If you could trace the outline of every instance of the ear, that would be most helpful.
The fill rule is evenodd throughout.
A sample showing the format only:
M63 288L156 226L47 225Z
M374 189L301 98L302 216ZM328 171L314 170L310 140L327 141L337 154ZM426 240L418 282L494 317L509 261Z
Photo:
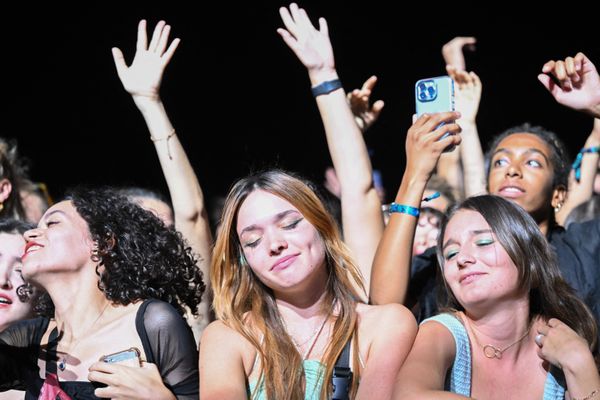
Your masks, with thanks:
M560 185L553 189L552 199L551 203L553 208L556 209L560 209L563 205L567 198L567 189L564 185Z
M8 179L4 178L0 180L0 202L3 202L7 200L10 195L12 191L12 185L11 183Z

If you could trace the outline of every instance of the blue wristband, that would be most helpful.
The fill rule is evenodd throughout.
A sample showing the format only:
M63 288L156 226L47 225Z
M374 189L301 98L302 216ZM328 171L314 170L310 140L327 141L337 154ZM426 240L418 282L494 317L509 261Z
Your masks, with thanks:
M390 207L389 208L389 212L394 212L407 214L415 217L419 217L420 213L420 212L419 208L416 208L411 206L394 203L391 203Z
M314 97L327 94L338 89L342 88L342 82L338 79L323 82L318 85L311 88L312 93Z
M581 177L581 164L583 156L586 153L600 153L600 146L593 146L595 147L586 148L582 148L579 153L578 153L575 161L572 165L572 169L574 170L575 174L575 178L577 182L579 182Z

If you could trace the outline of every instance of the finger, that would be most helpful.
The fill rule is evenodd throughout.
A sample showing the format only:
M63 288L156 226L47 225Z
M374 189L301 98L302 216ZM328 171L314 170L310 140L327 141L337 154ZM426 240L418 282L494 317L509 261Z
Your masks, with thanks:
M297 27L291 15L289 10L285 7L281 7L279 10L280 15L286 29L289 35L293 36L295 39L297 36Z
M314 31L315 29L309 17L306 12L303 8L299 8L299 21L304 29L308 32Z
M377 82L377 77L374 75L373 75L365 81L362 87L362 90L367 90L372 91L374 87Z
M473 83L474 86L481 86L481 81L478 75L474 72L469 72L469 74Z
M566 69L564 61L559 61L555 63L555 65L553 75L562 83L567 77L566 73Z
M459 37L459 43L463 46L468 45L472 45L476 44L476 38L474 37Z
M549 73L554 69L555 63L553 60L550 60L543 65L542 70L543 73Z
M326 19L322 17L320 17L319 20L319 31L324 35L327 37L329 37L328 25Z
M547 325L543 324L539 324L536 330L538 334L544 335L544 336L548 334L550 327Z
M94 394L96 396L100 398L118 398L119 393L116 389L110 386L106 386L108 387L99 388L95 389Z
M423 127L429 132L432 132L437 129L438 125L439 127L441 123L448 124L460 118L460 112L443 112L439 113L431 114L429 119L423 123Z
M453 136L457 136L462 130L462 129L458 124L454 123L445 123L434 130L433 136L436 141L446 140L447 138L442 139L443 136L448 134Z
M562 325L563 324L559 319L555 318L552 318L547 321L547 325L552 328L556 328Z
M576 73L574 59L573 57L567 57L564 62L565 67L566 71L566 74L570 76Z
M95 371L88 372L88 380L94 382L99 382L111 386L115 386L119 381L118 374L112 374Z
M139 51L143 51L147 50L147 40L146 25L146 21L147 20L143 19L139 22L138 27L138 33L137 38L136 49Z
M298 42L295 36L294 36L288 31L284 29L278 27L277 32L288 46L290 48L291 48L295 53L298 46Z
M164 65L167 65L170 61L172 57L180 42L180 38L175 38L172 42L169 47L163 55L162 57Z
M537 77L538 79L550 93L553 93L555 89L556 85L549 75L548 75L544 73L543 74L539 74Z
M577 71L581 71L584 63L587 58L582 52L578 52L574 58L575 66L575 67Z
M111 49L112 51L113 58L117 72L118 75L121 80L122 78L124 73L126 72L127 68L122 51L118 48L115 47Z
M156 52L160 55L162 55L167 47L168 39L170 33L171 27L170 25L165 25L161 33L157 47Z
M377 118L381 112L385 104L383 100L377 100L373 105L371 110L374 115L375 118Z
M113 374L118 372L118 365L110 363L99 361L94 363L89 367L89 371L100 371L98 372Z
M165 24L165 21L161 20L157 24L155 28L149 45L148 48L149 51L155 51L157 47L161 34L162 31Z
M298 5L295 3L291 3L289 7L289 9L291 16L293 20L296 25L300 25L300 11Z

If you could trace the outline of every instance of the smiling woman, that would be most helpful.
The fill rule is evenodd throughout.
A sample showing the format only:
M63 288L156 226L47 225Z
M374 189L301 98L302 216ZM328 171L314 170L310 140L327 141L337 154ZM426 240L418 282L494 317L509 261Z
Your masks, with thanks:
M562 278L548 244L532 217L518 206L497 196L487 195L469 198L451 210L447 220L442 224L440 236L442 245L438 246L438 258L448 292L447 312L422 322L414 345L397 381L395 398L433 398L443 390L474 398L530 398L563 399L567 390L571 398L582 398L600 386L600 380L591 350L596 344L596 324L589 310Z
M194 256L179 234L171 228L167 228L158 217L110 189L95 189L82 188L73 191L69 199L53 205L44 215L36 228L27 231L22 273L29 282L46 290L53 308L44 310L54 318L41 317L12 325L0 334L0 390L26 388L26 398L57 398L86 399L100 397L149 398L154 395L170 398L197 398L198 386L196 345L189 327L182 317L184 305L195 313L204 287ZM142 357L141 368L97 361L104 355L118 352L136 347Z
M231 190L226 201L212 259L211 278L214 291L214 309L219 320L214 322L204 331L200 347L200 395L202 399L263 399L267 398L314 399L330 399L336 382L335 398L389 398L396 375L408 352L416 333L416 325L411 313L401 305L371 306L359 300L364 297L363 283L358 269L342 241L335 221L310 185L293 175L277 169L248 176L238 181Z

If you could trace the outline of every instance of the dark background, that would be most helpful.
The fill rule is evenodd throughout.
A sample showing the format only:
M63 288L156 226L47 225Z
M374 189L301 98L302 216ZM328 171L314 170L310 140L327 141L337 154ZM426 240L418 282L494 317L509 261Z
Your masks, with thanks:
M242 4L197 2L187 7L174 2L161 6L125 2L76 7L24 4L5 16L3 24L6 116L2 137L17 138L21 154L31 160L31 178L47 183L53 197L60 197L67 187L80 183L142 186L166 191L159 164L142 118L117 78L110 51L112 46L121 47L129 63L134 55L138 19L146 18L151 29L160 18L173 26L172 35L183 40L166 72L161 93L169 113L208 197L225 193L235 178L244 175L249 169L277 165L320 181L325 167L330 164L324 135L305 69L275 31L281 25L278 8L287 3L268 1ZM338 71L347 91L358 86L373 73L380 78L373 97L387 102L379 122L366 135L367 144L374 150L373 164L382 171L391 201L404 170L404 139L414 111L413 86L417 79L445 74L440 50L443 44L458 34L478 37L477 51L467 54L467 68L477 71L485 85L477 123L483 141L510 126L527 121L555 130L567 143L574 157L593 126L590 118L557 105L536 78L544 62L584 51L596 65L600 65L600 31L594 13L569 5L561 12L546 8L527 13L513 5L492 3L474 8L466 5L438 6L422 2L410 3L372 2L355 5L339 2L301 2L315 22L320 15L328 19Z

